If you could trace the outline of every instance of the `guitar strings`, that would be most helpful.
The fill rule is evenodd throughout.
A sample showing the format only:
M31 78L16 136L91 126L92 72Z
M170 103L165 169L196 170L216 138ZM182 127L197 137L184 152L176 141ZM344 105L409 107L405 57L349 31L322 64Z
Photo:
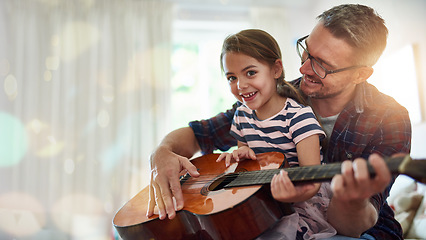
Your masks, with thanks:
M230 183L239 177L242 177L242 184L246 181L246 185L255 184L262 184L270 182L273 176L278 173L283 169L266 169L262 170L252 171L235 172L224 174L202 174L200 177L196 178L191 177L187 179L182 180L182 185L193 184L204 184L211 183L217 180L222 178L222 184L225 185ZM284 170L288 172L289 176L292 181L326 180L330 179L336 174L340 173L341 164L330 164L326 165L319 165L313 166L299 167L285 168Z
M264 184L270 182L274 174L278 174L281 169L261 169L263 170L237 172L217 174L203 174L199 177L195 178L188 176L181 179L181 185L193 184L192 185L213 183L218 180L221 181L220 185L224 186L236 180L243 186L246 182L246 185L255 184L259 183ZM341 167L341 163L330 163L332 164L309 166L283 168L287 171L289 176L292 181L319 181L330 180L335 175L340 173ZM404 158L401 157L397 158L386 159L389 167L392 173L398 172L398 167ZM370 165L369 168L370 174L374 174L374 170Z

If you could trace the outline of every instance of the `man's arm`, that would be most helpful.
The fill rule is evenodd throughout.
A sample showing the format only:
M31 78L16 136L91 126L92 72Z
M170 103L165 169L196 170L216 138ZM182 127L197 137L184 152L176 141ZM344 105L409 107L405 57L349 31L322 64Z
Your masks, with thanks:
M195 137L194 133L190 127L185 127L173 131L166 136L152 154L150 159L151 163L151 176L150 189L149 208L146 216L153 216L155 204L157 205L159 213L160 219L164 219L167 215L170 219L174 218L176 214L175 211L183 208L183 198L179 178L181 171L187 171L191 176L195 177L200 176L196 168L189 160L200 148ZM176 209L172 198L173 196L176 201Z
M191 158L194 154L200 151L200 148L198 144L197 140L191 127L184 127L175 130L171 132L165 137L151 156L151 160L159 150L168 150L168 152L172 152L179 155L187 158Z
M198 121L189 122L190 127L181 128L169 133L151 155L151 170L150 195L149 206L147 216L152 216L154 213L154 208L157 204L160 219L165 219L167 215L171 220L176 215L175 211L183 208L184 204L179 177L184 170L194 177L200 176L195 167L189 160L195 153L201 150L203 154L212 153L216 148L225 151L236 144L236 140L228 133L230 128L235 110L239 105L239 103L235 103L232 108L209 119ZM176 201L176 209L173 200L173 196Z

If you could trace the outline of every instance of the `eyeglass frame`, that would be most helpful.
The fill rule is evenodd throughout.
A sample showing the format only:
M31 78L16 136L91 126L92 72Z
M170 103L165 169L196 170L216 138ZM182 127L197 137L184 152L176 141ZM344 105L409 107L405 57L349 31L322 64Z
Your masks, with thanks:
M344 71L363 67L368 67L365 65L357 65L338 69L334 70L329 70L324 67L317 59L312 56L306 48L302 45L302 41L306 39L310 35L306 35L306 36L301 38L297 40L296 47L297 52L302 61L302 66L309 58L311 61L311 67L315 74L322 79L324 79L327 75L336 73ZM324 77L320 76L320 74L315 70L313 61L314 61L323 69L325 73ZM308 54L307 58L304 60L299 49L299 45L303 50L304 52Z

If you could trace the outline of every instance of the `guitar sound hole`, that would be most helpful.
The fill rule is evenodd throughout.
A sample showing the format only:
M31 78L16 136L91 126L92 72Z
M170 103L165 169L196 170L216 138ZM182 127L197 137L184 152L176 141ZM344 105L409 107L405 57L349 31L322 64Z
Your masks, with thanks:
M209 191L217 191L226 188L226 184L227 185L234 180L237 176L238 175L235 174L231 175L225 175L219 178L218 178L211 183L208 188Z

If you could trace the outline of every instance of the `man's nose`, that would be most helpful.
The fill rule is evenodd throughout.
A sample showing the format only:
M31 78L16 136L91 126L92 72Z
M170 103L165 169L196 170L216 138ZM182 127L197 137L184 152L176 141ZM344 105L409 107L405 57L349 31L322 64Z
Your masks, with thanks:
M314 73L312 68L311 61L313 61L309 58L307 58L302 64L300 68L299 69L300 73L303 74L312 75Z

